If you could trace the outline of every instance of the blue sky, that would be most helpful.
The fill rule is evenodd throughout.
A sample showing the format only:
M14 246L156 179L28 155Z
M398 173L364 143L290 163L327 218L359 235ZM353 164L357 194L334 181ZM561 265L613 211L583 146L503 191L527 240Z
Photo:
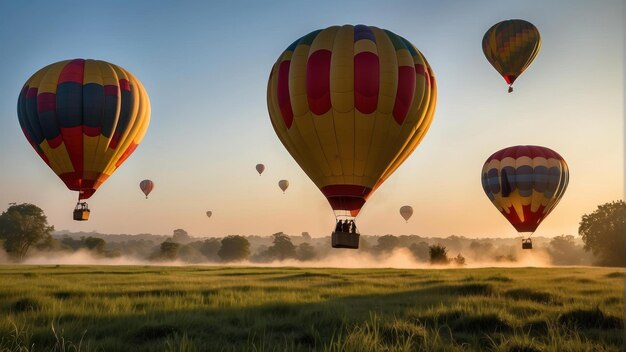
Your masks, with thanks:
M10 202L31 202L41 206L57 229L128 233L168 233L181 226L194 235L269 234L279 231L325 235L333 226L333 215L324 198L280 144L269 122L265 100L267 79L272 65L283 50L297 38L313 30L333 25L361 23L389 29L413 42L429 60L439 84L439 97L434 123L420 147L370 199L359 217L360 230L369 234L412 233L423 235L512 236L515 232L482 193L479 176L483 161L494 151L515 144L540 144L556 150L567 160L571 170L570 185L561 203L539 229L538 235L575 234L580 217L602 203L623 197L624 1L493 1L486 1L276 1L95 1L8 1L0 3L0 169L0 207ZM142 81L152 101L152 121L145 139L130 159L104 184L90 201L94 217L87 223L72 222L70 215L75 197L39 159L21 134L16 113L17 94L28 77L42 67L53 62L79 57L106 60L128 69ZM532 66L517 80L515 94L506 94L506 85L482 55L481 40L484 33L494 22L517 17L534 23L542 33L543 46ZM137 185L144 178L151 178L157 186L149 202L143 199ZM412 205L416 211L410 223L406 225L398 213L400 205ZM280 178L290 179L291 187L284 196L276 184ZM260 178L253 166L262 161L268 168ZM207 209L214 212L210 220L203 215Z

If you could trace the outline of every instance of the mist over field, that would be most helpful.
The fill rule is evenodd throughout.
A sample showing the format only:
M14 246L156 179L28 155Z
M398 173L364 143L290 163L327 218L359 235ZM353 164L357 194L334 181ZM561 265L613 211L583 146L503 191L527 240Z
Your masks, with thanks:
M432 238L416 236L361 236L359 250L331 249L330 237L312 238L307 234L291 236L280 233L269 236L241 236L249 242L249 254L238 260L224 260L218 255L222 238L198 238L189 236L184 230L178 228L173 236L143 234L139 235L116 235L91 233L73 233L62 231L55 233L53 243L46 248L33 249L22 263L29 265L151 265L160 266L211 265L328 268L469 268L492 267L545 267L567 265L592 265L592 256L584 250L580 240L571 236L563 236L555 238L535 237L533 250L521 250L520 238L501 238L471 239L460 236L450 236L443 238ZM429 249L435 245L443 246L447 251L448 263L431 263ZM175 253L163 253L162 243L175 243ZM274 242L277 236L288 242L287 247L277 248ZM11 258L4 252L0 250L0 262L11 263ZM100 238L94 248L89 248L89 242Z

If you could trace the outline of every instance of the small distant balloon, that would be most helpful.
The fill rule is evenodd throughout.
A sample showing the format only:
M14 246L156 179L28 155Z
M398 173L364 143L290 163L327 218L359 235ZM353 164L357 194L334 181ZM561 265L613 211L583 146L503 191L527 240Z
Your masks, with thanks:
M402 206L400 209L400 215L404 218L407 223L413 214L413 208L410 206Z
M207 211L206 214L208 218L211 218L212 214L212 211Z
M289 181L287 180L280 180L278 183L279 188L285 193L286 190L289 186Z
M260 175L264 172L265 168L266 167L262 164L257 164L256 166L256 170L259 174Z
M140 188L145 195L146 197L146 199L148 199L148 195L151 193L154 188L154 182L148 179L147 179L140 182Z

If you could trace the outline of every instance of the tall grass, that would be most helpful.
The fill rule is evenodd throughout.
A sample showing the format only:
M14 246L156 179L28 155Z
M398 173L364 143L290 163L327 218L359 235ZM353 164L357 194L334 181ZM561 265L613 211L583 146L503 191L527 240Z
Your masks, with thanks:
M624 271L619 269L589 268L458 269L444 270L252 268L210 267L173 267L1 266L0 271L0 351L325 351L621 351L623 346Z

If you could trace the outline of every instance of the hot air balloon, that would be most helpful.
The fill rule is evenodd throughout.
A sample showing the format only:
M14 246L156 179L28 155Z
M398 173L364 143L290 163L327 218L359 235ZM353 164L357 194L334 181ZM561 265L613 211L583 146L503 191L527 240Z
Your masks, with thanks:
M509 94L513 91L513 83L531 63L539 52L541 44L541 38L538 30L532 23L519 19L501 21L494 25L485 33L482 43L483 51L487 59L496 70L502 75L509 87Z
M274 130L287 150L328 200L337 219L353 220L371 195L402 163L419 144L431 124L436 104L436 85L432 70L422 54L407 40L389 31L363 25L343 25L314 31L298 39L281 54L270 72L267 95L269 114ZM347 244L333 237L334 247L358 248L358 239Z
M563 158L557 153L549 148L538 146L515 146L499 150L487 159L483 167L481 176L483 189L491 201L518 232L528 234L523 240L523 248L528 249L533 248L530 238L542 221L556 206L567 188L569 176L568 166Z
M410 206L402 206L400 209L400 215L404 218L407 223L413 214L413 208Z
M280 180L278 183L279 188L285 193L286 190L289 186L289 181L287 180Z
M152 191L154 187L154 185L153 181L147 179L140 182L140 188L145 195L146 197L147 200L148 198L148 196Z
M74 220L87 220L89 215L88 204L80 201L90 198L102 183L131 155L141 141L149 125L150 105L148 96L140 81L123 68L103 61L76 59L54 63L41 69L28 79L20 93L17 106L19 122L23 132L35 151L66 185L69 189L78 192L78 203L74 212Z
M207 211L206 214L209 219L212 215L212 211Z
M260 175L264 172L265 168L266 167L262 164L257 164L255 168L256 168L256 170L259 174Z

